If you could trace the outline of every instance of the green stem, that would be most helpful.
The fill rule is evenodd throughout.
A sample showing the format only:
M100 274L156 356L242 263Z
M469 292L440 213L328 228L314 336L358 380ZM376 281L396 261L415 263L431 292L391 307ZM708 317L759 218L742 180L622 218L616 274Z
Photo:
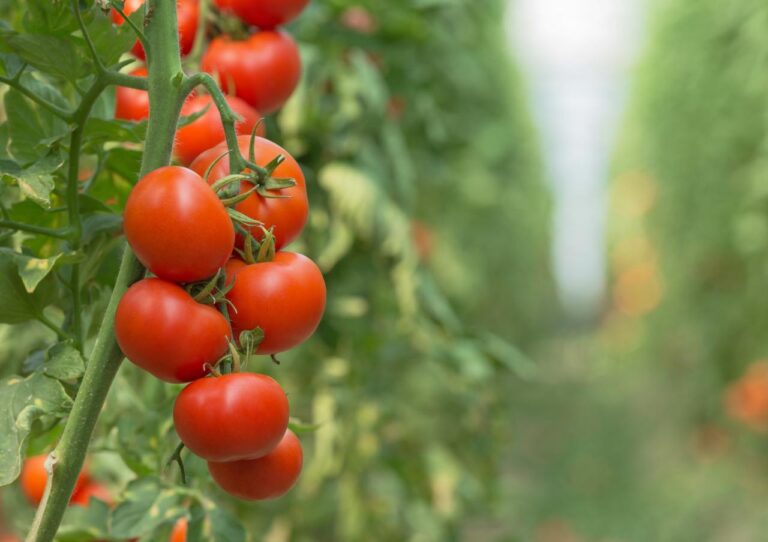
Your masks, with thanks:
M114 316L119 301L128 286L141 276L143 269L130 249L126 247L114 288L71 412L64 427L63 433L52 455L47 487L27 538L27 542L51 542L57 531L80 471L84 463L88 447L99 413L122 360L122 354L114 337ZM179 53L175 3L167 0L148 0L146 33L148 49L152 51L148 85L152 112L149 119L146 143L141 169L141 175L169 163L174 135L182 101L180 86L183 77Z
M36 319L42 324L57 334L58 337L63 340L73 338L64 331L47 317L42 313L36 314Z
M0 220L0 228L7 228L32 233L39 234L61 239L66 239L69 235L69 228L56 229L50 228L8 220Z
M226 143L230 153L230 172L239 173L247 168L252 170L257 176L259 181L265 182L269 176L269 172L264 168L243 157L238 144L235 124L239 119L236 113L232 110L223 93L212 76L206 73L198 73L185 78L181 92L186 96L198 85L204 86L211 96L220 114L225 134Z
M51 113L63 120L69 122L72 118L72 112L58 106L33 92L22 85L16 78L12 79L0 76L0 83L3 83L16 90L42 107Z

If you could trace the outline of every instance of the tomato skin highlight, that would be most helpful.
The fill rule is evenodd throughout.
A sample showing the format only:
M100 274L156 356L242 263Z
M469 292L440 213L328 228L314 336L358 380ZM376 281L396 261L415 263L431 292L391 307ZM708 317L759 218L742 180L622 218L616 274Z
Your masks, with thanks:
M180 286L157 278L148 278L139 281L130 287L119 302L115 317L115 335L121 350L130 361L164 381L172 383L188 382L202 377L207 373L204 364L213 364L227 351L230 331L224 316L211 306L199 304Z
M176 282L194 282L213 276L226 262L234 247L235 235L233 226L225 207L213 191L198 174L186 168L177 166L166 166L150 172L138 181L128 198L124 212L124 230L128 241L140 261L153 273L161 278Z
M236 205L235 210L263 223L267 229L274 227L275 243L277 251L294 240L300 235L307 221L309 210L309 206L304 175L298 163L287 151L275 143L257 136L254 140L254 163L265 166L278 155L282 154L286 159L274 170L273 177L280 178L293 178L296 182L295 186L270 192L276 195L285 196L280 198L266 198L257 193L253 193L246 199ZM213 162L227 150L226 144L221 144L204 152L193 161L190 168L202 176ZM207 181L211 183L230 174L229 156L223 158L211 169ZM244 157L249 157L250 136L238 136L238 145ZM258 241L263 237L263 231L258 226L247 228ZM253 187L250 183L242 182L240 193L246 192ZM242 236L237 235L237 245L242 248L243 242Z
M148 118L149 114L149 96L147 91L133 88L118 86L115 90L116 103L115 118L123 120L134 121L140 121ZM147 77L147 68L141 67L130 72L131 76Z
M225 35L214 38L210 43L202 59L201 66L203 71L216 75L224 92L232 92L262 113L267 114L274 112L286 102L297 86L301 75L301 61L297 45L289 35L280 31L262 31L253 34L245 40L236 41Z
M225 140L225 134L220 115L218 110L210 95L199 95L186 101L181 110L181 115L188 116L200 111L207 107L207 111L200 117L191 123L181 127L177 131L174 146L174 153L179 161L186 165L191 163L198 155ZM234 96L226 96L226 100L234 112L244 119L235 123L235 129L238 134L250 135L254 127L261 118L261 114L244 101ZM257 135L264 135L264 129L262 124L257 131Z
M326 287L321 271L313 261L303 255L290 252L278 252L273 261L246 265L230 264L226 267L228 283L235 282L226 297L236 309L231 311L230 315L234 336L239 337L240 332L261 327L265 336L255 352L267 355L281 352L297 346L311 336L319 324L325 308L326 298Z
M301 472L303 460L303 454L300 441L291 430L287 430L281 441L274 450L265 456L257 459L228 462L208 462L208 468L211 475L218 485L226 492L236 497L247 500L261 500L277 498L288 492L296 482Z
M223 10L231 12L248 24L264 29L271 29L289 22L297 17L303 10L310 0L215 0L216 6Z
M199 14L199 4L198 0L177 0L177 19L179 34L179 43L181 55L186 55L191 51L193 47L197 29ZM125 0L123 11L129 16L143 6L145 0ZM137 57L143 60L147 57L141 43L137 40L132 48L131 52ZM115 24L120 25L124 23L124 19L116 10L112 10L112 20Z
M48 454L41 454L27 458L24 462L20 476L20 483L23 493L29 502L36 506L41 502L47 481L47 473L45 467L45 462ZM74 500L74 496L81 490L84 485L88 483L88 474L86 468L79 475L74 487L72 500Z
M221 462L262 457L274 449L282 438L288 426L289 406L287 397L281 386L269 376L252 373L234 373L216 377L200 379L186 386L178 396L174 405L173 417L177 433L184 444L195 454L207 460Z

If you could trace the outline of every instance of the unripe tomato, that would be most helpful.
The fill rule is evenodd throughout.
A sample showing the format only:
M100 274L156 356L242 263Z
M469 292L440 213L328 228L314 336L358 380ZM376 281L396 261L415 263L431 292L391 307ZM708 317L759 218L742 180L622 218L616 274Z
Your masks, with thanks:
M225 135L220 114L210 95L199 95L186 101L181 110L181 115L188 116L208 108L204 114L191 123L181 127L177 130L174 148L174 152L179 161L186 165L190 163L201 153L225 140ZM235 123L235 129L238 134L245 134L250 136L255 125L259 122L261 115L244 101L234 96L227 96L226 99L230 106L243 120ZM264 135L263 125L258 128L257 134Z
M42 499L47 481L47 473L45 467L45 462L48 454L42 454L30 457L25 460L20 476L20 482L23 493L31 504L35 505L39 504ZM73 500L75 495L87 483L88 479L87 469L83 469L77 479L73 493Z
M118 86L115 90L116 104L115 117L119 119L133 121L140 121L149 117L149 96L147 91L133 88ZM148 76L146 68L142 67L130 72L130 75L144 77Z
M121 350L129 360L162 380L173 383L187 382L203 377L206 372L204 364L213 364L227 351L230 332L226 320L221 313L211 306L198 303L180 286L157 278L147 278L136 283L129 288L119 302L115 317L115 335Z
M221 200L197 173L186 168L177 166L166 166L150 172L137 182L127 201L124 212L124 230L128 241L140 261L158 277L177 282L192 282L211 277L225 264L234 247L235 236L233 224Z
M260 31L241 41L236 41L224 34L212 40L202 59L201 68L206 72L217 75L221 86L227 92L231 91L262 113L269 114L280 108L288 99L295 89L299 81L301 72L301 61L297 45L288 34L278 31Z
M177 0L177 18L179 34L179 39L180 51L182 55L186 55L192 50L197 30L199 14L199 5L198 0ZM123 10L127 15L131 15L144 4L144 0L125 0ZM140 59L145 59L145 52L140 42L137 40L132 49L132 53ZM112 10L112 19L115 24L123 24L124 19L116 10Z
M273 172L274 178L293 178L296 182L295 186L279 190L272 190L273 194L283 196L279 198L266 198L255 192L235 206L235 210L263 223L267 229L274 227L275 245L278 250L298 237L306 224L309 208L304 176L299 165L287 151L278 145L264 138L256 137L254 141L254 163L264 166L281 154L286 158ZM204 175L209 166L223 153L227 151L227 144L222 144L203 152L189 167L199 174ZM220 160L210 171L207 181L211 183L230 174L229 156ZM238 136L238 145L244 157L249 157L250 136ZM261 228L257 226L248 229L256 239L261 239L263 235ZM245 192L253 188L250 183L242 182L240 192ZM238 234L237 241L238 246L242 246L243 240Z
M86 506L88 505L91 497L95 498L111 506L114 502L111 493L107 487L97 482L88 482L74 492L70 501L70 505Z
M188 520L185 518L181 518L175 524L170 537L169 542L186 542L186 538L188 526Z
M285 24L297 17L309 2L309 0L215 0L216 5L223 10L231 12L248 24L265 29L271 29L277 26Z
M250 373L234 373L217 377L199 379L185 387L175 401L173 414L176 430L182 442L195 454L207 460L218 461L229 461L262 457L271 451L280 441L288 426L289 406L285 392L275 380L266 375Z
M246 265L232 263L227 265L227 281L235 283L226 296L235 308L230 314L234 335L238 338L241 331L254 329L259 326L265 334L256 352L260 354L272 354L284 351L296 346L311 336L317 327L324 311L326 299L326 288L321 271L313 261L303 255L289 252L278 252L273 261Z
M302 468L303 454L300 441L291 430L287 430L279 444L266 456L256 459L227 462L208 462L209 472L218 485L225 491L238 498L249 500L262 500L276 498L281 496L291 489L298 478Z

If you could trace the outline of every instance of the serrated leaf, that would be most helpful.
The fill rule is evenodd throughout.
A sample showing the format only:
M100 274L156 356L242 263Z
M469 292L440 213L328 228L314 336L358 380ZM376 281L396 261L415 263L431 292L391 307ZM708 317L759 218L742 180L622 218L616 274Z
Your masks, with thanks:
M0 248L0 253L13 258L16 263L18 270L26 291L29 293L33 293L37 286L50 272L56 263L63 254L61 252L50 258L37 258L16 252L7 248Z
M138 537L151 532L162 524L171 522L184 514L183 496L178 492L164 488L156 478L146 477L132 482L124 493L125 500L112 512L110 537L120 539Z
M25 2L24 25L25 29L31 33L58 34L66 35L78 28L78 25L73 13L69 2L65 0L51 0L43 2Z
M33 319L40 315L45 307L54 301L55 293L55 286L50 275L46 277L38 284L33 293L28 293L19 275L16 262L14 257L5 252L0 252L0 323L14 324Z
M4 181L15 183L19 188L22 196L30 199L44 208L49 208L51 204L50 196L55 186L54 172L64 163L58 153L54 153L45 157L20 171L12 164L7 161L0 165L0 173Z
M1 36L4 42L26 62L44 72L52 74L66 80L75 80L85 75L85 66L83 53L75 45L72 39L68 37L42 34L20 34L4 32Z
M85 363L79 351L69 342L63 342L53 345L46 353L46 360L41 369L44 374L58 380L71 380L79 378L83 375L85 368Z
M36 373L24 379L15 376L0 380L0 486L6 485L12 482L18 477L23 459L25 445L33 426L36 421L45 416L57 418L65 416L71 408L72 401L66 393L61 383L40 373Z
M46 156L53 156L57 153L51 153L51 146L68 134L68 128L66 124L51 113L34 104L14 89L9 89L4 98L10 141L9 149L13 158L23 166L30 164Z

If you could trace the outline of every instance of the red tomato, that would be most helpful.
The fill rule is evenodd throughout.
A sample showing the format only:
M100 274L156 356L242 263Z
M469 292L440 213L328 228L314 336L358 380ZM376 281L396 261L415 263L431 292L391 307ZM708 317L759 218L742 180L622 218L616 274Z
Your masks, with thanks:
M235 210L263 223L266 228L274 227L275 243L278 250L299 236L307 220L309 209L304 176L298 163L280 146L266 139L255 137L254 142L254 163L264 166L281 153L286 159L274 170L273 176L277 178L293 178L296 182L295 186L271 192L286 197L276 198L265 198L256 192L235 206ZM189 167L202 176L213 162L228 149L225 143L202 153ZM207 181L211 183L230 174L229 157L225 157L210 171ZM238 136L238 145L244 157L249 157L250 136ZM257 226L249 229L256 239L262 239L262 230ZM250 183L244 182L241 186L241 193L253 188ZM242 246L243 240L239 235L237 239L238 246Z
M107 487L97 482L89 482L74 492L70 502L71 505L86 506L88 505L91 497L102 501L111 506L114 502L111 493Z
M175 524L170 537L169 542L186 542L186 538L188 526L188 520L185 518L181 518Z
M177 19L179 31L179 42L181 54L186 56L192 49L196 34L199 15L199 9L198 0L179 0L177 3ZM127 15L131 15L144 4L144 0L125 0L123 10ZM140 59L145 59L145 53L143 48L138 39L132 49L132 53ZM112 10L112 19L115 24L123 24L124 19L117 11Z
M230 314L234 334L237 338L241 331L261 328L266 335L256 351L260 354L272 354L284 351L296 346L311 336L317 327L324 311L326 299L326 288L321 272L314 262L305 256L289 252L278 252L273 261L249 265L229 264L226 269L228 282L234 281L234 286L226 295L235 308Z
M275 380L265 375L250 373L234 373L212 378L202 378L186 386L176 399L173 414L176 430L183 443L195 454L207 460L223 462L244 459L252 459L264 456L277 446L288 427L289 405L285 392Z
M45 469L45 462L48 454L42 454L27 458L24 463L20 476L20 482L22 490L24 494L31 504L35 505L39 504L42 499L47 481L47 473ZM83 469L77 480L73 491L73 495L77 493L88 480L87 469Z
M146 119L149 115L149 96L147 91L119 86L115 89L116 103L115 117L122 120L139 121ZM147 69L143 67L132 71L130 74L136 76L147 77Z
M265 29L271 29L279 25L283 25L297 17L310 1L308 0L215 0L216 5L223 10L232 12L246 23Z
M187 168L176 166L166 166L150 172L137 182L127 201L124 212L124 230L129 243L142 263L158 277L177 282L192 282L210 277L225 264L234 247L234 227L224 206L216 195L200 176Z
M210 95L201 95L189 99L182 107L181 114L185 116L191 115L208 107L207 111L193 122L182 127L177 130L174 148L175 154L179 161L186 165L192 162L199 154L225 140L225 135L219 112ZM227 96L226 99L230 106L243 120L235 123L236 133L250 135L255 125L259 122L261 115L254 109L241 99L233 96ZM264 135L264 129L262 124L256 132L260 135Z
M286 493L295 483L301 471L303 459L303 454L300 441L291 430L287 430L277 447L265 456L257 459L235 461L231 462L208 462L209 471L216 483L226 492L241 499L252 500L260 500L276 498Z
M288 34L278 31L260 31L243 41L236 41L225 35L214 38L203 56L201 66L204 71L217 75L222 88L226 91L232 91L259 111L266 114L274 112L284 104L293 92L299 82L301 71L301 61L297 45Z
M157 278L147 278L136 283L129 288L119 302L115 317L115 335L121 350L129 360L162 380L173 383L187 382L203 377L206 372L203 364L213 364L227 351L230 332L226 320L221 313L211 306L199 304L180 286Z

